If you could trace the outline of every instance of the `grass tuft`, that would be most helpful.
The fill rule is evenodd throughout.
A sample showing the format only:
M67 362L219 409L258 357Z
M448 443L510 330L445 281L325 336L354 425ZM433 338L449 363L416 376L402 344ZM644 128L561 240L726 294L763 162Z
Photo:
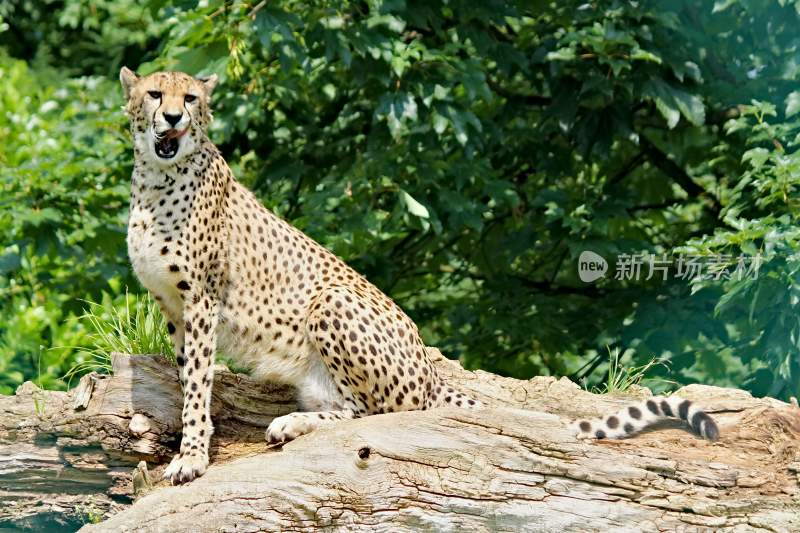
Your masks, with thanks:
M626 392L633 386L641 384L643 380L648 379L647 374L654 366L661 365L666 366L665 361L657 358L651 358L645 365L628 367L624 365L620 362L621 356L618 347L613 350L607 348L609 353L608 360L608 368L606 381L600 387L593 387L592 392L599 394L605 394L621 392Z
M111 373L111 353L116 352L131 354L163 354L174 362L171 342L166 327L166 322L158 306L149 294L139 295L131 295L126 292L123 305L115 306L110 300L103 303L87 301L88 306L78 319L86 324L93 349L79 351L79 362L71 368L62 378L68 381L87 372L94 371L102 373Z

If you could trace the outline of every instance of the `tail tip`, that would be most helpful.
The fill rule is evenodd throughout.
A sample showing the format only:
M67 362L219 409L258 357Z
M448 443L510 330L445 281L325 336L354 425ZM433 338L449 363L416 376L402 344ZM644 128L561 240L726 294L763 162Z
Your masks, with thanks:
M707 422L704 424L703 433L704 438L712 442L717 441L720 435L719 429L716 423L709 417Z
M720 434L718 426L708 414L702 411L697 411L691 418L690 425L695 432L706 439L712 442L718 440Z

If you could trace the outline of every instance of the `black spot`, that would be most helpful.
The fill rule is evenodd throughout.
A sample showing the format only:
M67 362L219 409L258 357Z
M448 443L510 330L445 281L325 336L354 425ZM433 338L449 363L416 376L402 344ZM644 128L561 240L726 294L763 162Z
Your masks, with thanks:
M173 323L169 322L167 324L167 328L168 332L170 335L175 333L176 329Z
M176 359L177 364L180 366L184 366L186 362L185 358L182 356L178 356Z
M371 451L369 447L363 447L358 450L358 455L360 459L365 460L369 458Z
M649 400L645 403L649 411L656 415L660 415L660 413L657 404L653 400Z
M698 434L712 441L717 439L719 435L718 427L710 416L704 412L698 411L692 416L690 424L694 431Z
M619 425L619 419L615 416L611 416L606 420L607 425L610 429L614 429L618 427Z
M629 434L633 432L635 428L634 427L632 424L628 423L626 423L623 427L625 433Z
M579 426L582 432L588 433L591 429L591 424L587 421L584 421L580 422Z
M178 272L179 270L179 269L178 265L174 264L172 264L169 266L169 270L172 272Z
M662 400L660 405L664 415L669 417L674 416L670 406L668 402L666 400Z
M183 290L189 290L190 286L189 285L185 280L182 280L176 285L178 289Z
M603 439L606 437L606 433L604 431L600 430L598 430L597 432L596 430L595 437L598 439Z
M691 405L691 401L687 400L684 400L679 406L678 413L679 411L679 417L684 420L688 420L688 411Z
M632 406L628 408L628 411L630 416L634 419L638 420L641 418L642 414L640 409L636 407Z

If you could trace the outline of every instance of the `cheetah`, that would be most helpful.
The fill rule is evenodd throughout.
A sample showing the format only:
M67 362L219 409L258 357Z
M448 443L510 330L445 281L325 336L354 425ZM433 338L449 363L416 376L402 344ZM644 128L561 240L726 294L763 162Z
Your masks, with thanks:
M284 442L342 420L375 414L449 406L479 408L480 402L444 383L427 354L415 323L387 296L325 248L262 206L253 194L235 180L231 170L206 133L212 117L210 98L218 77L196 78L182 72L159 72L143 77L123 66L120 74L132 136L134 155L127 240L128 252L136 276L160 305L173 344L183 392L181 448L167 467L163 477L173 483L188 482L206 472L210 441L213 430L210 412L214 354L219 349L250 370L254 377L294 385L302 411L275 418L265 431L270 443ZM665 398L654 407L633 408L599 422L580 421L575 432L592 437L618 437L642 428L660 416L677 413L705 436L712 435L713 421L701 411Z

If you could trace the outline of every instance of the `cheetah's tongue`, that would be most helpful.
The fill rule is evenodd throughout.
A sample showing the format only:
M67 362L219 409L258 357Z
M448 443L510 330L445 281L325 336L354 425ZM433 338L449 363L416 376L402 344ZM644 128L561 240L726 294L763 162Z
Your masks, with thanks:
M189 126L187 126L184 130L180 131L179 131L175 129L168 130L165 134L165 138L168 139L178 139L182 137L188 132Z

